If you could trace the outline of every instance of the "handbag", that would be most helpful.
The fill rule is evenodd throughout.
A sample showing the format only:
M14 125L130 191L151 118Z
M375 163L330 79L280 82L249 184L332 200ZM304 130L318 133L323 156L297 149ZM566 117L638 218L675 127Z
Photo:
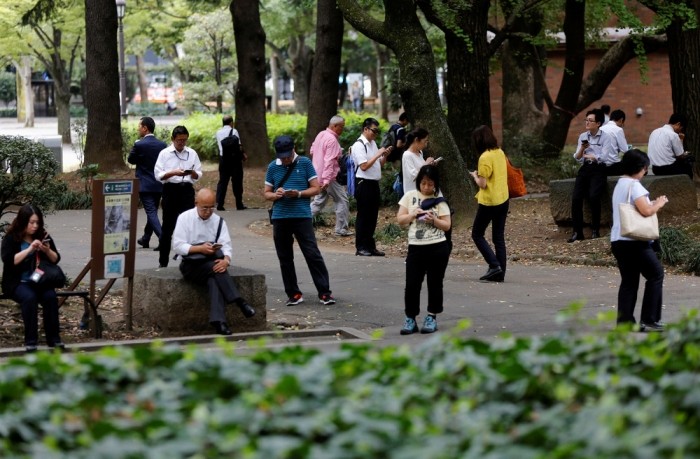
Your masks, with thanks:
M620 224L620 236L642 241L649 241L659 239L659 231L658 218L656 213L648 217L643 216L639 212L634 204L630 203L631 195L632 183L629 189L626 202L622 202L618 205Z
M39 286L46 289L53 289L65 287L67 279L65 274L60 267L60 266L45 259L40 259L38 251L36 253L36 266L35 270L30 277L31 280Z
M298 157L289 165L285 174L280 182L276 188L273 184L273 191L275 191L279 188L283 186L283 185L287 180L291 174L298 160ZM273 200L272 207L268 209L269 221L272 225L272 217L274 205L274 201Z
M515 198L525 196L527 193L524 177L522 169L513 166L508 157L506 155L507 173L507 179L509 194L509 198Z
M225 257L221 249L217 249L213 255L208 255L200 253L195 253L182 256L182 261L193 262L199 262L218 259L221 259ZM217 242L220 235L223 223L223 218L219 217L220 218L214 243ZM200 245L204 244L203 241L202 243L192 244L193 245Z

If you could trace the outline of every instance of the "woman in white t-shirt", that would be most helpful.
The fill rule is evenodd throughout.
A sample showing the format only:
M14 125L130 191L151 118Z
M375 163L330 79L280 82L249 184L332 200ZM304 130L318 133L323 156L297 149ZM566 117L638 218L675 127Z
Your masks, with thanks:
M422 150L426 148L428 144L428 131L423 128L418 128L407 134L406 139L406 143L408 147L404 152L402 156L402 180L404 193L411 191L416 190L416 178L421 167L427 164L432 164L435 158L429 157L426 161Z
M620 227L619 204L630 200L642 216L652 216L668 202L667 197L663 195L652 201L649 197L649 193L639 181L646 173L650 164L648 156L639 150L634 149L626 152L621 161L623 174L618 181L614 190L612 199L613 223L611 234L612 253L616 258L621 277L621 281L618 294L618 311L617 324L635 323L634 312L640 277L640 273L646 280L640 322L640 331L663 331L663 325L660 321L661 317L664 270L652 247L652 242L635 240L620 236Z
M451 219L450 210L444 198L440 196L440 182L437 166L426 165L419 169L416 179L419 189L406 192L399 202L399 210L397 214L398 223L403 226L409 225L408 236L408 254L406 260L406 284L404 298L406 319L400 334L407 335L418 331L416 319L420 311L420 296L423 279L427 276L428 298L427 314L420 333L434 333L437 329L436 315L443 311L443 281L451 249L446 233L451 229Z

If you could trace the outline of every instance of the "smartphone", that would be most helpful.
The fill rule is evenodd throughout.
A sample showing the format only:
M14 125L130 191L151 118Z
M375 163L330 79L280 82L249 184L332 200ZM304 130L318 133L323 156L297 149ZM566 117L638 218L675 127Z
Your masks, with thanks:
M219 249L223 246L222 245L221 243L213 243L212 246L213 248L218 250Z
M192 169L188 169L183 171L184 175L190 175L194 172L193 171Z
M439 157L437 158L432 162L435 164L436 164L443 160L443 157Z

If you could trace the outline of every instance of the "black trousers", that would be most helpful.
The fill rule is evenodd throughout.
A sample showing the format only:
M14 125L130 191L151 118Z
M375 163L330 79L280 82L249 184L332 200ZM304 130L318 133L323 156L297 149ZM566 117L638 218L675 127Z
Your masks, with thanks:
M163 218L162 231L159 247L159 265L162 267L167 267L171 248L172 237L178 217L181 213L194 207L194 203L195 195L193 185L189 183L165 183L162 195L162 214Z
M444 241L439 243L426 245L409 245L406 261L406 284L404 297L405 307L405 313L407 317L415 318L420 312L420 295L423 281L427 274L428 302L427 311L432 314L440 314L443 310L443 282L451 251L448 242Z
M477 212L473 224L471 236L477 248L490 268L500 267L505 274L507 267L507 256L505 240L505 226L509 208L509 199L503 203L495 206L478 205ZM495 254L484 236L489 223L491 224L492 234L492 240L495 250Z
M376 242L374 238L374 233L376 229L380 204L380 190L379 181L363 179L356 179L356 183L355 196L357 204L357 213L355 226L356 232L356 250L363 250L372 251L376 249Z
M22 316L24 324L24 337L25 345L38 345L38 306L41 305L43 310L43 321L47 345L52 346L58 341L60 341L59 328L59 310L56 292L54 289L42 289L37 287L34 283L28 282L21 282L12 294L12 298L21 306Z
M618 323L635 323L634 312L638 291L640 275L644 276L646 280L642 304L641 321L645 323L658 322L661 318L664 270L654 251L650 242L644 241L616 241L611 244L612 252L617 261L621 277L621 281L618 294Z
M684 174L689 176L692 181L693 177L693 163L686 158L676 159L676 161L670 165L660 166L652 166L652 170L655 175L663 176L664 175L680 175Z
M228 304L236 303L242 298L235 284L227 271L220 273L215 273L213 270L215 260L202 260L204 261L194 262L185 261L181 262L179 269L187 281L201 285L206 283L210 297L210 314L209 318L210 322L226 322L225 311L225 306Z
M591 211L591 229L598 232L600 228L601 210L601 197L605 188L607 171L605 164L601 163L584 163L579 170L575 181L572 199L572 209L573 231L582 235L583 231L583 203L584 199L588 198Z
M237 209L241 209L244 207L243 200L243 165L242 160L236 160L228 159L224 157L220 157L219 166L219 181L217 185L216 196L217 207L224 207L225 200L229 181L231 182L232 189L235 199Z

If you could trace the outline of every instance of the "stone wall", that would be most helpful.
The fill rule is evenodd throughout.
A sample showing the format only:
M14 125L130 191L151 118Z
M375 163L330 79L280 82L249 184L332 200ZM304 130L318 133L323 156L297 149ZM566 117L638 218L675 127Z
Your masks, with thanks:
M685 175L675 175L671 176L646 176L641 179L641 183L650 193L651 200L660 195L666 195L669 201L658 213L661 223L664 218L697 210L697 195L694 183ZM575 179L560 180L550 181L550 208L552 216L558 226L572 226L571 209L571 201ZM602 227L612 225L612 216L611 199L618 177L608 177L607 188L602 197L601 222ZM587 199L584 203L584 221L587 226L590 222L590 210Z
M210 301L206 285L198 285L185 281L177 267L137 270L134 275L133 320L134 325L149 327L153 326L164 331L213 333L209 320ZM248 269L232 266L229 271L242 296L257 311L254 317L248 319L244 318L238 307L234 305L226 308L227 322L234 333L266 330L266 299L267 289L264 275Z

